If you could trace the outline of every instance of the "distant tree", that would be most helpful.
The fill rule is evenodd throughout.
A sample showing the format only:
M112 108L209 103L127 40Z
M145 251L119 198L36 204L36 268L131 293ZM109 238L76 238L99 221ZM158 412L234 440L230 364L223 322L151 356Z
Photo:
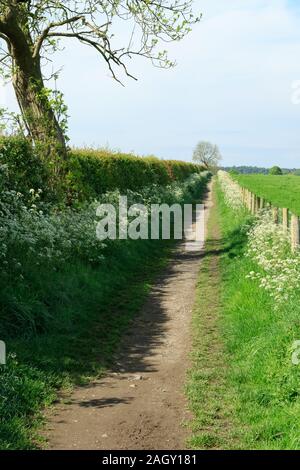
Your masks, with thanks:
M261 167L251 166L247 166L243 165L241 166L222 167L222 169L228 172L232 170L234 170L242 174L268 174L270 173L270 169ZM282 172L282 174L296 174L300 175L300 171L295 168L281 168Z
M207 169L213 169L217 167L222 158L218 146L206 141L200 141L197 145L193 153L193 160L204 165Z
M241 174L268 174L269 172L269 170L265 168L261 167L249 166L241 165L243 166L237 166L225 167L221 168L229 172L233 170L234 171L236 171Z
M296 176L300 176L300 169L298 169L294 171L293 174Z
M269 174L270 170L266 168L253 166L247 166L243 165L241 166L222 167L222 169L228 172L232 170L239 172L237 173L246 174ZM296 174L300 175L300 171L295 168L281 168L282 172L282 174Z
M274 167L270 168L269 173L271 175L281 175L283 174L282 169L278 166L272 166Z

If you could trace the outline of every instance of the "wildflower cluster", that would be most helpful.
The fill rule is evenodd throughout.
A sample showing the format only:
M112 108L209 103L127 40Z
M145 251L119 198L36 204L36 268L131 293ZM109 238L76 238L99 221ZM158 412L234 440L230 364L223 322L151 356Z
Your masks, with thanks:
M54 265L61 263L74 256L86 258L92 262L100 260L99 253L99 242L95 239L93 230L95 222L94 211L90 206L79 211L69 208L57 213L49 212L49 208L39 201L39 192L31 193L32 205L26 206L22 194L11 191L7 191L2 194L0 205L0 262L10 270L16 265L21 269L23 262L29 262L37 265L48 262Z
M290 233L281 226L273 222L272 214L270 210L264 210L258 216L254 224L248 232L248 246L246 255L255 261L261 269L257 272L251 271L247 277L254 279L258 279L261 287L269 292L271 297L279 304L290 299L294 295L300 284L300 252L292 253L290 246Z
M221 186L222 191L223 191L226 204L231 208L235 210L241 208L243 205L241 189L239 185L233 180L227 172L220 170L218 172L218 179Z
M138 192L127 190L125 194L117 190L106 193L101 199L94 202L100 206L98 208L103 204L113 205L114 211L108 216L112 226L116 224L116 228L114 234L119 233L122 225L121 232L125 231L124 235L126 236L126 225L128 234L130 231L130 222L135 219L134 215L121 211L119 205L122 196L126 196L126 204L123 208L127 205L127 209L135 205L139 205L139 215L147 219L151 213L152 205L156 204L160 205L165 204L169 206L175 204L191 203L198 199L204 187L210 173L205 171L200 174L196 173L187 178L183 183L177 181L165 186L153 184L142 189ZM102 235L97 234L102 241ZM113 239L117 236L113 234ZM117 214L117 220L114 219ZM96 211L98 216L98 209Z
M274 223L273 216L270 209L262 209L256 216L247 232L248 241L246 255L256 263L257 269L250 272L247 276L248 278L258 280L261 288L266 290L274 300L276 307L292 298L295 294L300 285L300 252L292 253L290 245L290 232L282 226ZM226 204L233 209L236 210L242 207L242 200L240 188L225 171L218 171L218 178L223 191Z
M58 269L61 264L71 259L79 259L93 264L101 262L105 256L106 244L96 238L96 227L97 223L96 210L99 204L105 202L117 205L120 194L118 190L104 194L99 200L83 204L79 209L67 207L62 210L51 208L41 200L41 190L35 191L31 189L28 196L14 191L2 191L0 202L0 264L2 273L9 273L22 278L24 274L23 265L34 265L47 264L52 269ZM151 185L138 192L127 191L128 204L141 203L148 205L155 203L177 203L189 202L198 191L203 187L206 175L195 174L182 183L176 182L166 186Z

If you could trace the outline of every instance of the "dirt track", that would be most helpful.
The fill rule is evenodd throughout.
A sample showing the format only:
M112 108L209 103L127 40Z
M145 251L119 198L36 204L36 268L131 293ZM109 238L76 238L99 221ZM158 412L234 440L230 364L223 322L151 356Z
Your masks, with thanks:
M183 424L189 419L184 391L185 374L189 364L191 314L193 306L197 276L203 251L186 252L181 245L176 250L169 266L156 282L146 302L133 327L123 341L119 358L115 368L108 373L106 377L87 386L76 388L72 394L69 404L58 404L48 418L46 435L49 449L185 449L188 430ZM206 201L207 209L211 204L211 196L209 191Z

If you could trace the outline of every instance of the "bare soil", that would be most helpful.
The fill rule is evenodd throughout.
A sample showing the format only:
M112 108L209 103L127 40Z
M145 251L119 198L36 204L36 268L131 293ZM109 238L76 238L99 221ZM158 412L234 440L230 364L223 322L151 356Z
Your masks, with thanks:
M49 449L124 449L128 450L141 449L185 449L189 430L185 424L190 418L184 393L184 387L189 361L189 354L191 347L191 321L195 295L195 291L199 268L203 254L203 249L193 252L185 251L181 244L175 250L169 265L155 283L142 310L136 318L133 326L123 339L115 366L106 376L87 385L75 388L68 400L61 401L47 416L47 427L45 434ZM206 220L211 204L211 189L209 189L205 201L206 209Z

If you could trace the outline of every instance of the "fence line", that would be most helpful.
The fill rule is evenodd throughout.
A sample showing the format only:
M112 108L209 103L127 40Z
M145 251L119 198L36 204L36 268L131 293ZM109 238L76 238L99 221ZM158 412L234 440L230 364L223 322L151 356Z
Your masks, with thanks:
M274 223L282 225L286 231L290 231L291 237L291 247L292 251L297 250L300 246L300 221L299 216L293 213L287 208L279 208L275 206L270 202L261 197L256 195L246 188L241 186L238 182L241 191L242 199L243 203L253 215L257 213L260 210L266 207L270 207L272 211L273 219Z

